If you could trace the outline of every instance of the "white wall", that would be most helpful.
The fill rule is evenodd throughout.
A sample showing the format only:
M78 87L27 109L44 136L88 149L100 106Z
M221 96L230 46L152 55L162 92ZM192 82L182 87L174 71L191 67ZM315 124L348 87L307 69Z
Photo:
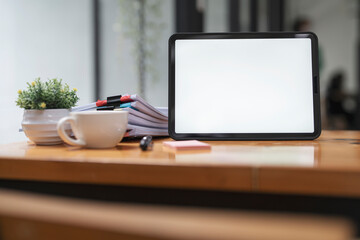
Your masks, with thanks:
M100 3L101 15L100 58L101 77L102 83L100 96L104 99L109 96L127 93L137 93L137 74L135 66L135 61L132 55L132 48L133 46L131 40L125 38L121 33L122 27L119 22L120 6L118 0L102 0Z
M304 0L300 1L294 0L290 0L288 8L290 14L288 24L292 23L295 18L299 16L303 16L309 18L312 23L311 30L316 33L319 39L319 43L324 59L324 66L321 72L320 78L322 98L324 98L327 86L330 78L334 71L341 69L345 72L347 80L345 85L346 89L349 93L356 93L358 84L357 81L357 37L359 33L360 26L358 26L357 11L357 3L360 1L350 0Z
M92 100L93 92L93 62L92 51L91 2L87 0L51 0L0 0L0 80L1 84L0 91L0 143L26 140L24 133L17 132L21 126L22 114L23 110L18 108L15 104L18 89L26 89L26 82L31 82L37 77L44 79L57 77L61 78L71 86L79 89L78 94L80 98L79 104L85 104Z
M205 7L204 30L206 32L228 32L228 1L212 0L204 0L206 8ZM241 31L245 32L250 30L250 2L253 0L241 0L239 3L239 15L240 25ZM267 31L267 0L258 0L258 31Z
M292 26L296 17L306 17L310 19L312 23L310 30L316 33L319 38L319 43L323 57L323 68L321 72L321 90L322 98L324 98L326 89L330 78L334 71L341 69L345 72L347 79L345 87L348 92L353 94L356 93L357 88L357 38L360 26L358 26L357 5L359 1L353 0L290 0L285 2L286 9L285 12L285 30L292 31ZM205 25L205 31L210 32L222 32L227 31L227 1L206 0ZM267 31L267 0L259 0L259 31ZM247 31L249 22L249 0L240 1L240 17L243 31Z
M228 2L226 1L212 0L207 0L205 4L204 21L204 32L224 32L228 31L228 25L227 27L228 20L227 11L228 6Z
M120 5L118 0L101 0L101 17L102 21L101 28L101 69L102 87L101 94L102 98L109 96L127 93L132 94L139 92L138 85L138 80L137 63L134 56L136 49L135 42L124 32L127 26L123 26L123 16L121 16ZM150 74L146 75L146 87L145 92L147 101L156 106L167 106L168 92L168 39L174 32L174 1L166 0L154 0L161 4L159 16L146 12L147 21L155 20L162 23L163 27L156 39L157 47L153 50L154 55L148 63L154 67L157 76L154 80Z

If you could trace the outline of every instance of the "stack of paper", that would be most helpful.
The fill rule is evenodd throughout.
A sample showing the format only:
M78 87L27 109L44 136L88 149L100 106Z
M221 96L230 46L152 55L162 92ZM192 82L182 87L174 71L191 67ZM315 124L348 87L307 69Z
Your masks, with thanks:
M134 94L129 96L129 102L121 103L119 107L122 110L129 112L128 125L128 131L125 137L138 137L147 135L158 136L168 136L168 108L156 108L148 103L138 95Z
M168 108L154 107L148 103L138 95L134 94L135 95L128 95L121 97L121 103L115 106L115 111L129 111L127 132L124 137L141 137L146 135L159 136L168 136ZM86 105L72 108L72 111L88 111L96 109L96 103Z
M96 102L95 102L93 103L92 103L84 105L73 107L71 108L71 112L75 112L88 111L96 110L97 109Z

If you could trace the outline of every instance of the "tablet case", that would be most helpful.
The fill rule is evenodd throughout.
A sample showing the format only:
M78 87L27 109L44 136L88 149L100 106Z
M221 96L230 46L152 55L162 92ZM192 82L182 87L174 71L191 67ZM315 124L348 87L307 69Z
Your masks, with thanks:
M169 94L168 98L169 102L169 125L168 129L170 137L176 140L186 140L190 139L207 140L310 140L315 139L320 136L321 132L320 105L319 78L318 55L318 40L316 34L309 32L285 32L275 33L270 33L185 33L175 34L170 37L169 42ZM283 38L308 38L311 40L312 60L313 88L314 132L310 133L227 133L176 133L175 130L175 51L175 41L179 39L259 39L265 39L272 38L276 39Z

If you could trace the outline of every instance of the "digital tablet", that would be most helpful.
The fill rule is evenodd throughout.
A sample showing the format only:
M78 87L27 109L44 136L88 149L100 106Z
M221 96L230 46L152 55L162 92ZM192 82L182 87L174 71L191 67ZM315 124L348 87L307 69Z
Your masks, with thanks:
M212 33L178 34L172 35L169 40L169 135L176 140L192 139L207 140L288 140L315 139L321 134L319 88L318 47L317 35L309 32L295 33L282 32L284 33Z

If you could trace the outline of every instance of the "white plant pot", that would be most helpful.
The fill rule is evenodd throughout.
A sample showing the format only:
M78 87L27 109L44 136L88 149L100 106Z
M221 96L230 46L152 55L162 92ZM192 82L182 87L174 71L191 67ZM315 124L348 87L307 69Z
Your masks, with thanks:
M60 119L66 116L68 116L70 111L67 109L48 109L44 110L24 110L23 118L22 123L22 128L27 137L37 145L54 145L63 143L57 132L57 124ZM64 128L68 131L72 131L70 129L70 124Z

